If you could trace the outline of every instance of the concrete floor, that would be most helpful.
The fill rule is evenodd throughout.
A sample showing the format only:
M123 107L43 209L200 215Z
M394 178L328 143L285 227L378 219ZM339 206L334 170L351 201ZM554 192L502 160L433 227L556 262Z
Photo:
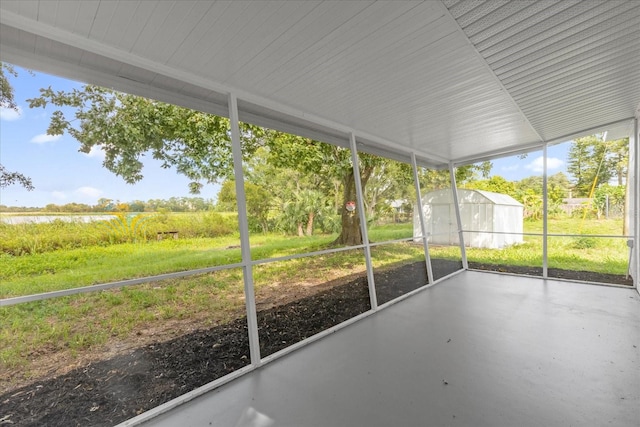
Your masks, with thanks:
M150 421L145 426L319 427L394 426L640 426L640 296L634 290L467 271L267 365Z

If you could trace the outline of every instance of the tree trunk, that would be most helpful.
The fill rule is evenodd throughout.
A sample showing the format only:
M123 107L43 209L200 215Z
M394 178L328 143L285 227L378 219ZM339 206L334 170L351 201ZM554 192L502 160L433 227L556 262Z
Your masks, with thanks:
M313 211L312 211L308 213L308 219L306 227L306 232L307 236L312 236L313 232L313 228L314 220L315 215Z
M297 225L297 229L298 235L299 237L303 237L304 235L302 222L298 222Z
M359 216L357 209L358 204L356 198L355 177L352 169L344 178L344 191L343 204L340 209L341 213L341 221L342 225L341 232L337 239L332 243L335 245L348 246L361 245L363 242ZM367 182L374 168L365 168L361 170L362 175L361 180L362 191L364 193ZM346 206L347 202L356 202L356 210L351 212L347 211Z

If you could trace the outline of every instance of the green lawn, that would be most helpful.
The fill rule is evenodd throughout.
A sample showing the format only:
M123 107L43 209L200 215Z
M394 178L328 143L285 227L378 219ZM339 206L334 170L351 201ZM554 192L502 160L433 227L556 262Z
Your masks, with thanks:
M140 243L124 243L107 246L94 245L86 247L15 256L6 254L0 256L0 298L4 298L161 274L165 273L238 263L241 259L238 236L232 235L213 238L198 238L151 240ZM626 239L582 237L548 237L549 267L619 274L626 274L628 251ZM336 235L322 235L303 238L274 234L252 234L250 239L252 258L256 260L322 250L330 247ZM466 248L468 260L486 263L531 266L542 266L542 238L537 236L525 236L525 243L498 250L471 248ZM620 234L622 226L621 220L565 220L550 220L549 229L551 233L584 234ZM412 224L390 224L371 227L369 233L371 241L378 242L410 237L412 232ZM433 246L432 257L459 258L460 254L458 248ZM542 221L532 222L526 221L525 233L542 233Z
M19 368L28 377L30 368L41 362L38 355L60 352L70 357L114 340L126 339L137 330L157 327L178 321L196 322L200 325L219 324L244 314L242 268L235 268L211 273L0 308L0 377L5 370ZM196 237L113 244L54 250L22 255L0 255L0 298L37 293L185 270L239 263L241 256L237 233L218 237ZM364 250L355 250L257 265L253 270L258 301L280 283L298 283L304 285L364 271ZM624 239L577 237L549 237L549 267L621 274L626 273L628 252ZM256 260L317 251L331 247L336 235L321 235L301 238L274 233L250 235L252 258ZM542 266L542 237L526 236L525 243L500 250L467 248L468 259L485 263ZM378 245L372 249L374 268L379 269L424 259L421 245L410 242ZM614 220L551 220L549 226L551 232L577 233L620 234L621 222ZM377 243L412 236L412 224L390 224L369 228L370 241ZM460 248L433 246L432 258L460 259ZM542 222L525 222L525 232L541 233Z
M625 238L589 237L548 237L548 267L570 270L590 271L602 273L625 275L627 270L628 262L628 249ZM516 245L503 249L488 249L466 248L468 260L484 263L542 267L542 254L543 242L541 236L524 236L524 244ZM551 219L548 224L549 234L581 234L622 235L622 220L599 220L561 219L557 220ZM527 233L542 233L542 221L525 221L523 230Z

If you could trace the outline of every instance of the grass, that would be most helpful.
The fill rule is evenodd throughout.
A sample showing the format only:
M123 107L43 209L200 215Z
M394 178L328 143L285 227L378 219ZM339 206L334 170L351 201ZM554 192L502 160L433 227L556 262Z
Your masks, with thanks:
M63 249L89 248L95 246L108 246L124 243L145 243L155 240L159 231L176 231L181 238L215 238L237 234L237 215L233 213L198 212L196 213L147 213L135 214L115 213L112 220L84 223L81 219L73 220L80 215L59 215L66 220L59 219L46 223L24 223L12 225L0 221L0 253L18 256L40 254Z
M0 372L17 369L27 378L41 355L55 353L75 358L94 348L129 339L137 330L158 329L157 336L161 336L163 327L177 321L198 323L199 327L223 323L244 314L242 269L228 269L213 273L163 281L0 308ZM238 236L231 235L217 238L185 238L141 242L58 250L19 256L5 254L1 256L3 268L0 272L0 295L4 298L176 271L236 263L241 261ZM258 302L278 292L277 283L315 284L365 270L363 250L359 249L254 266L254 280ZM252 258L277 257L325 249L335 240L336 234L300 238L271 234L251 234ZM381 227L377 238L399 232L392 227ZM388 258L388 263L397 262L396 258Z
M240 249L225 249L229 246L238 244L238 240L232 237L214 239L207 238L197 239L153 241L146 244L136 243L127 243L105 247L97 246L86 248L57 251L25 256L11 256L3 255L1 259L3 267L0 273L0 298L72 288L113 281L156 275L164 273L237 263L241 260Z
M156 275L165 273L238 263L241 261L239 238L233 235L214 238L181 238L177 240L170 239L158 241L153 240L137 243L124 243L107 246L94 246L17 256L5 254L0 256L3 267L0 273L0 298L6 298L85 286L101 283ZM322 235L299 238L272 233L250 235L252 259L273 258L327 249L337 235ZM379 241L406 237L407 225L395 225L373 228L371 238Z
M548 267L568 270L587 271L622 275L626 274L628 264L628 250L625 238L591 237L548 237ZM543 244L541 236L525 236L523 244L515 245L502 249L489 249L467 248L466 251L468 260L482 263L542 267L542 250ZM583 221L579 219L550 219L549 224L549 234L584 234L621 235L622 225L622 220L593 220ZM525 221L525 233L542 233L542 221L533 222ZM439 253L441 249L434 249L435 254ZM451 250L447 248L443 252Z
M0 370L29 366L29 360L37 360L39 355L45 353L66 353L73 357L83 350L107 343L110 339L130 337L141 330L149 330L147 334L161 336L172 321L187 319L199 328L223 323L244 315L244 301L242 273L240 269L230 269L218 272L184 278L164 280L154 283L29 303L0 308L0 340L3 344L0 348ZM22 375L29 376L29 371L25 370Z
M10 378L9 371L28 377L46 354L58 354L72 360L93 349L108 348L111 343L131 340L132 335L147 331L156 338L172 332L174 322L191 323L200 327L222 323L245 314L242 269L234 268L211 273L0 308L0 376ZM57 245L43 244L40 250L28 251L18 255L5 252L0 258L0 298L4 298L179 271L237 263L242 261L237 230L213 238L202 232L180 231L180 238L157 241L153 238L137 239L126 222L122 222L122 236L129 233L122 243L80 241L79 247L51 248ZM364 252L361 248L341 252L261 264L252 267L257 302L282 298L280 284L305 286L365 271ZM628 254L624 239L580 237L549 237L549 267L625 274ZM321 235L302 238L273 234L252 234L250 238L252 259L256 260L317 251L329 248L336 235ZM485 263L542 266L542 237L526 236L525 243L502 249L467 249L469 260ZM421 243L404 242L378 245L371 248L374 269L383 269L424 259ZM555 232L593 234L620 234L621 222L613 220L592 220L582 223L578 220L551 220L549 230ZM411 237L413 224L389 224L369 227L369 236L372 243ZM460 259L460 248L434 246L430 255L435 258ZM56 224L41 237L55 236L55 228L68 233L80 224ZM542 231L540 222L525 222L525 231L537 233ZM183 216L172 225L193 223L199 227L204 221ZM5 225L0 231L8 234ZM25 234L26 227L17 230ZM136 342L144 342L136 335Z

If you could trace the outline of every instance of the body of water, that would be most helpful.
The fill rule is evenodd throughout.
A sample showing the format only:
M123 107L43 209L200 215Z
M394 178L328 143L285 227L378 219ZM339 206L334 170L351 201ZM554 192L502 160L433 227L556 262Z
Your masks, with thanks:
M0 222L16 225L16 224L33 223L49 223L58 220L68 222L81 222L86 223L96 221L107 221L116 217L108 214L90 215L16 215L1 214L0 217Z

